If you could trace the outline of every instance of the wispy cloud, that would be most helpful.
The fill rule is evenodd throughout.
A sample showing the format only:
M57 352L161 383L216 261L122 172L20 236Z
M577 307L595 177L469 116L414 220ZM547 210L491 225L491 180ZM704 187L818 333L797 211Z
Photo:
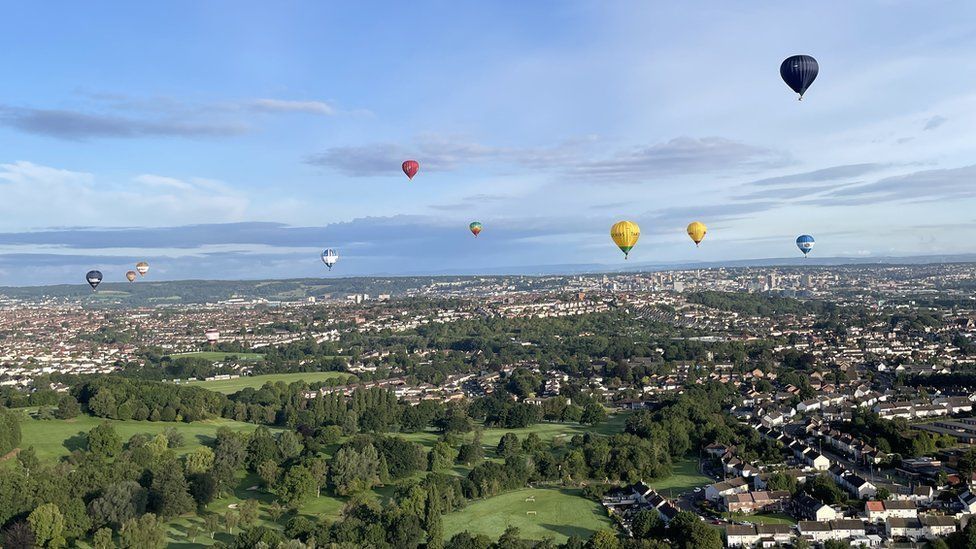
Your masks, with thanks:
M783 166L789 163L789 157L783 153L718 137L691 138L681 137L662 143L603 154L595 150L596 141L591 139L567 141L553 147L541 148L498 147L469 141L439 137L426 137L409 146L388 143L335 147L307 158L306 163L330 168L350 176L373 176L385 174L397 168L404 159L414 158L420 161L424 171L448 171L471 165L493 162L500 166L519 166L524 168L564 173L579 179L607 181L642 181L648 178L683 173L708 173L726 169L741 169L747 171ZM602 156L598 161L587 159Z
M328 116L336 114L334 107L328 103L321 101L306 101L292 100L270 99L265 98L263 99L258 99L245 103L245 105L257 111L276 113L302 113Z
M969 184L976 176L976 164L957 168L928 170L884 178L871 183L847 186L830 191L820 197L804 201L802 203L825 205L838 205L843 206L897 202L937 201L941 200L952 201L976 197L976 186Z
M935 115L928 120L923 128L923 131L933 130L939 127L949 120L947 118L940 115Z
M874 163L860 163L834 166L811 171L761 179L748 183L748 185L763 187L838 181L860 176L886 168L888 164Z
M85 94L88 103L78 108L62 108L56 109L28 107L0 104L0 124L26 133L70 140L83 140L105 138L136 138L159 137L200 138L237 136L253 131L253 119L258 113L271 114L301 114L321 116L332 116L338 111L325 101L266 98L206 104L189 103L166 97L139 98L116 94Z
M83 140L93 138L128 138L162 136L196 138L241 135L250 129L246 124L230 121L215 121L203 122L168 118L132 117L68 110L39 109L7 106L0 106L0 124L28 133L70 140Z

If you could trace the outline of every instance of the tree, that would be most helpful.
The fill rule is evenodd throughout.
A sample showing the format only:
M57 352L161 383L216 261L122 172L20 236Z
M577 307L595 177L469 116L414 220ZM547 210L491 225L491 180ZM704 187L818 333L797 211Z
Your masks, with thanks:
M258 502L254 499L248 499L241 503L238 508L239 512L240 522L244 527L249 528L253 526L258 516Z
M588 547L591 549L618 549L621 547L621 543L614 531L603 529L604 530L599 530L593 534L589 542Z
M273 522L276 522L283 516L287 509L277 501L273 502L268 506L267 511Z
M233 529L238 525L239 517L237 513L229 510L225 513L224 518L224 522L229 534L233 534Z
M642 510L637 512L632 520L632 531L635 537L639 539L648 539L654 536L664 525L657 510Z
M93 537L93 541L94 549L116 549L116 546L113 540L113 531L109 528L101 528L96 531Z
M882 501L887 500L892 496L889 489L884 487L880 487L876 493L875 498Z
M188 476L190 475L204 473L210 471L214 463L214 452L208 447L203 446L185 456L185 469Z
M306 499L312 496L317 491L315 479L306 467L299 465L290 468L283 476L282 480L278 489L278 493L285 503L292 506L297 506Z
M437 441L428 454L428 466L429 470L434 472L449 468L453 466L454 462L457 457L458 453L450 444L444 441Z
M127 521L145 512L148 500L148 492L135 481L123 481L109 485L104 491L103 494L90 502L88 507L93 526L98 527L106 526L118 528Z
M811 545L809 541L802 537L798 536L792 540L792 545L793 549L811 549Z
M432 485L429 490L426 505L424 524L424 529L427 534L427 549L443 549L443 528L441 512L441 503L439 493L436 485Z
M149 496L150 507L163 519L168 519L190 511L194 506L194 501L189 492L189 486L181 468L177 466L164 464L154 470Z
M90 531L92 524L84 502L81 498L76 497L67 500L60 507L64 520L64 530L63 537L70 542L74 540L85 538L87 533Z
M601 405L599 403L591 402L584 407L582 415L580 419L580 423L592 425L606 421L607 417L606 409Z
M124 523L120 531L120 549L162 549L165 545L165 538L164 523L158 520L154 513L147 513L136 519L130 519Z
M213 474L208 472L193 475L188 479L189 483L189 492L199 508L203 508L215 499L217 492L217 483Z
M29 477L30 472L38 467L40 463L33 445L32 445L18 453L17 458Z
M503 457L514 455L521 451L521 444L516 434L507 431L501 438L497 447L497 454Z
M122 441L111 424L107 422L103 422L88 432L87 441L88 449L94 454L102 458L113 457L121 451L122 447Z
M827 540L822 547L825 549L849 549L851 545L847 542L842 540Z
M257 466L257 472L259 477L262 481L263 485L266 489L271 490L277 483L281 473L278 464L273 460L266 460Z
M48 503L39 506L30 513L27 520L35 537L35 542L42 547L48 547L53 549L57 549L64 546L66 542L63 537L64 525L64 521L63 516L58 506L52 503Z
M80 413L80 406L76 398L70 394L66 394L59 399L58 406L55 412L55 417L59 419L71 419L77 417Z
M211 539L214 539L216 533L219 528L219 516L215 513L209 513L204 516L204 523L206 531L210 532Z

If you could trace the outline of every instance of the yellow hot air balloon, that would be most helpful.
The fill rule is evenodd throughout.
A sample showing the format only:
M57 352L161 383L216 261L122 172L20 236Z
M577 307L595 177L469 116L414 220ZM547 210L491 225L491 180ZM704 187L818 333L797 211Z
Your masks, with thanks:
M707 232L706 224L696 221L691 223L687 227L687 233L695 243L697 247L705 236Z
M129 270L131 271L127 271L125 275L126 277L129 282L133 282L136 278L138 274L134 271Z
M620 221L611 227L610 235L614 242L625 254L625 259L628 257L631 250L638 241L640 234L640 228L636 223L629 221Z

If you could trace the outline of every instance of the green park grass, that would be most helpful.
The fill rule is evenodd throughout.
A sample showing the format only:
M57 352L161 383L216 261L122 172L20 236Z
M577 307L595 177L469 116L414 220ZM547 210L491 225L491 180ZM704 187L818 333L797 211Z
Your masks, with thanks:
M85 415L81 415L75 418L66 420L44 420L26 416L21 423L22 437L20 448L34 447L39 459L43 460L54 459L67 455L74 449L83 448L85 442L84 435L102 422L107 421L112 425L123 441L138 433L148 433L154 435L172 427L184 434L185 444L175 450L179 454L187 453L206 443L212 442L219 427L228 427L235 431L254 431L258 425L220 418L189 423L175 422L124 421L103 419Z
M331 379L348 377L352 375L344 372L326 371L328 372L312 372L290 373L244 376L235 379L208 381L191 381L186 384L199 386L225 394L231 394L246 388L260 388L267 382L275 383L279 381L289 384L298 381L303 381L309 383L325 381Z
M471 503L462 510L444 516L445 539L464 531L474 534L484 534L495 540L510 526L518 527L522 538L539 540L548 537L559 543L574 535L586 539L595 531L613 527L601 505L580 495L580 490L572 489L541 488L518 490Z
M750 515L743 515L740 520L748 521L757 524L780 524L795 525L796 523L795 519L783 513L762 513L764 514Z
M568 442L573 436L591 433L606 435L622 432L628 414L614 414L609 417L607 421L591 426L565 422L544 422L517 429L495 428L485 428L482 433L482 441L485 448L490 450L495 448L506 433L515 433L521 441L530 434L534 433L544 441L564 440ZM408 440L422 445L429 448L438 440L439 434L432 431L424 431L416 433L406 433L398 435Z
M220 361L225 361L232 357L242 361L260 361L264 360L264 354L258 353L249 353L243 352L239 353L208 351L201 351L199 352L192 352L169 355L170 358L200 358L205 360L217 362Z
M657 481L649 482L648 485L666 497L676 497L680 495L691 491L697 487L703 487L714 482L714 480L699 473L697 469L697 461L693 459L686 459L675 462L672 466L672 476Z

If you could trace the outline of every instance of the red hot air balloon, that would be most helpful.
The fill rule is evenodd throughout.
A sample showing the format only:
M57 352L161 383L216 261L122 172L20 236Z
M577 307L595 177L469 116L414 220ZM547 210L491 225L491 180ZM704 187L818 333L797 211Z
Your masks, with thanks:
M402 163L402 170L407 176L410 181L418 173L420 165L417 161L413 160L407 160Z

